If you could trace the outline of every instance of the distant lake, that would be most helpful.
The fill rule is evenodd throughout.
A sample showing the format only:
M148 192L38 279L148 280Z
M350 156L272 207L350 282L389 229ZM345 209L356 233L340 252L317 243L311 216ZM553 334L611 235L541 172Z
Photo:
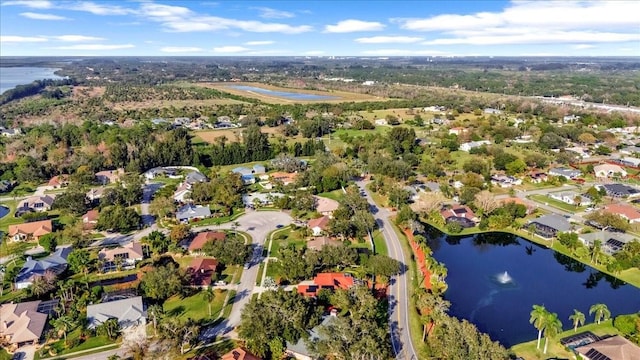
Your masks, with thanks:
M54 74L54 72L60 70L59 68L22 67L0 67L0 94L17 86L18 85L23 85L28 84L36 80L51 79L62 79L64 78Z
M338 97L333 96L312 94L270 90L257 87L241 85L230 85L226 87L238 90L257 93L269 96L283 98L291 100L304 100L308 101L315 100L327 100L338 99Z
M593 322L593 317L588 314L590 306L596 303L605 303L613 315L640 312L640 290L561 254L511 234L501 233L488 233L462 237L447 236L432 227L424 226L428 229L426 235L436 260L445 264L448 270L446 281L449 287L444 296L452 303L449 314L472 322L481 330L507 347L526 341L535 340L538 331L529 323L530 313L534 304L545 306L548 311L557 312L565 330L573 328L569 317L575 308L585 314L588 323Z

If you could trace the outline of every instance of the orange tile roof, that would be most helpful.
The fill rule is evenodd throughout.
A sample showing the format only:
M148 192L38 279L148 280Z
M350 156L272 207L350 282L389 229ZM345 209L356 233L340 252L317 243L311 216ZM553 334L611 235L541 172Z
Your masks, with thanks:
M248 351L241 347L238 347L223 355L220 359L223 360L262 360L262 359L254 355Z
M14 225L10 225L8 231L9 236L13 236L19 233L27 235L31 235L37 238L46 234L51 233L53 228L51 220L44 220L42 221L32 222Z
M271 174L270 173L271 178L275 180L283 182L285 185L291 183L295 182L296 179L298 175L298 173L297 173L276 172Z
M90 210L86 213L83 216L83 222L89 223L97 221L99 214L98 210L97 210L93 209L95 210Z
M211 279L213 274L216 270L218 262L215 258L194 258L191 262L186 271L191 274L191 284L199 286L209 286L211 283Z
M321 229L325 229L327 226L329 222L330 218L328 216L324 216L319 218L309 220L307 224L310 229L313 229L314 227L318 227Z
M198 233L189 246L189 251L196 251L202 249L204 244L212 240L223 240L226 238L226 234L222 232L216 231L207 231Z
M48 183L48 186L59 186L63 184L64 183L68 183L69 175L63 174L62 175L58 175L51 178Z
M610 213L619 215L624 217L630 221L633 220L640 219L640 212L634 207L629 205L621 204L613 204L605 206L604 210Z
M355 284L354 278L348 274L340 273L318 273L313 280L313 284L300 284L297 288L297 292L303 295L310 296L316 296L318 291L322 289L334 289L338 288L347 290Z

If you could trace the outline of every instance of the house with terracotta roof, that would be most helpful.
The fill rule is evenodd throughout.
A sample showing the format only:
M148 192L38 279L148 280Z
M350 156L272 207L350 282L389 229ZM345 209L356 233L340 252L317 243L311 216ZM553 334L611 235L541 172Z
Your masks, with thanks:
M95 173L95 176L97 180L100 184L105 185L111 183L115 183L120 180L120 179L125 173L124 169L120 168L119 168L115 170L106 170Z
M276 172L273 173L269 175L273 181L280 182L285 186L293 183L297 180L298 173Z
M41 301L32 301L30 302L0 304L0 337L4 338L8 343L17 346L28 344L37 344L42 334L47 321L47 313L38 312Z
M136 241L133 241L120 247L108 249L106 248L101 249L98 254L98 258L109 263L114 263L119 262L123 267L128 268L135 266L135 263L144 259L144 254L145 252L141 243ZM116 264L106 264L109 267Z
M619 335L616 335L602 339L598 341L590 343L586 345L575 348L575 351L579 354L582 359L589 360L631 360L640 359L640 347L630 341Z
M187 273L190 274L190 285L196 287L207 287L211 285L213 275L216 273L218 262L215 258L194 258L191 262L187 269Z
M95 209L93 209L84 214L82 218L83 226L84 230L90 230L94 229L97 224L98 219L99 215L99 211Z
M330 290L341 289L345 290L350 288L355 285L355 280L350 273L318 273L311 282L304 281L299 284L297 288L297 292L306 296L317 296L318 291L322 289L326 289Z
M640 222L640 211L634 207L626 204L619 203L617 204L611 204L604 207L603 211L613 214L617 215L625 219L631 223L636 223Z
M65 174L60 174L62 175L57 175L52 177L48 182L48 186L55 188L60 188L68 186L69 182L69 175Z
M206 232L201 232L197 234L188 246L188 250L192 253L196 253L200 251L207 242L214 241L221 241L225 240L226 236L225 232L215 231L204 231Z
M339 202L332 199L327 198L318 196L314 196L316 203L316 211L321 214L327 216L331 217L334 211L338 209L339 205Z
M307 224L307 227L312 230L313 237L314 236L320 236L328 227L328 226L330 219L328 216L322 216L322 217L314 219L309 220Z
M221 356L220 360L262 360L262 359L249 352L249 351L241 347L238 347Z
M313 239L308 240L306 244L308 249L320 251L324 246L341 246L343 243L340 241L324 236L319 236L315 237L311 238Z
M44 195L42 196L33 196L28 198L21 201L18 206L16 212L22 212L31 211L40 212L49 211L54 203L54 197L49 195Z
M26 223L14 225L9 225L8 232L9 237L14 241L24 241L32 238L37 241L42 236L51 233L53 230L53 226L51 220L43 220L39 221Z

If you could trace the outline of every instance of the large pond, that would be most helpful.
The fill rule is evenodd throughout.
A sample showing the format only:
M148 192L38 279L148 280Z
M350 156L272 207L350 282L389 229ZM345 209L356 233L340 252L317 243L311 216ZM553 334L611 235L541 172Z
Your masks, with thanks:
M62 79L62 77L54 74L54 72L61 69L53 68L25 67L0 67L0 94L19 85L28 84L36 80L49 79Z
M544 305L549 311L558 313L565 330L573 327L569 317L575 308L585 314L588 322L593 322L593 317L588 315L590 306L596 303L605 303L613 315L640 311L640 290L553 251L513 235L501 233L489 233L463 237L447 236L427 225L428 230L426 235L432 249L434 258L445 264L448 270L446 281L449 286L445 296L451 302L450 315L466 319L507 347L537 338L537 330L529 323L530 313L534 304Z
M230 85L226 87L238 90L257 93L269 96L283 98L291 100L304 100L308 101L315 100L327 100L338 99L338 97L326 95L322 95L303 93L280 91L271 90L257 87L242 85Z

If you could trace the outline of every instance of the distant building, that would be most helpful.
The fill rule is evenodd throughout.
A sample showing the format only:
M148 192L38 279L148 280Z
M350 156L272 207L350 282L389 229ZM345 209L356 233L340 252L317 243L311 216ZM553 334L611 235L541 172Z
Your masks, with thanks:
M119 169L113 170L108 170L102 171L95 173L95 174L97 181L103 185L114 183L118 182L120 179L125 173L124 169L120 168Z
M469 131L467 128L459 127L455 127L450 129L449 130L449 134L452 135L452 134L455 135L459 136L468 132Z
M58 175L54 176L49 180L47 185L54 188L60 188L68 186L69 182L69 175L63 174L62 175Z
M483 140L481 141L474 141L461 144L459 149L463 151L468 152L472 150L473 149L478 148L482 146L491 144L491 142L487 140Z
M553 168L549 170L548 174L552 176L558 176L558 177L562 176L568 179L573 179L578 177L582 175L581 171L560 167L558 168Z

